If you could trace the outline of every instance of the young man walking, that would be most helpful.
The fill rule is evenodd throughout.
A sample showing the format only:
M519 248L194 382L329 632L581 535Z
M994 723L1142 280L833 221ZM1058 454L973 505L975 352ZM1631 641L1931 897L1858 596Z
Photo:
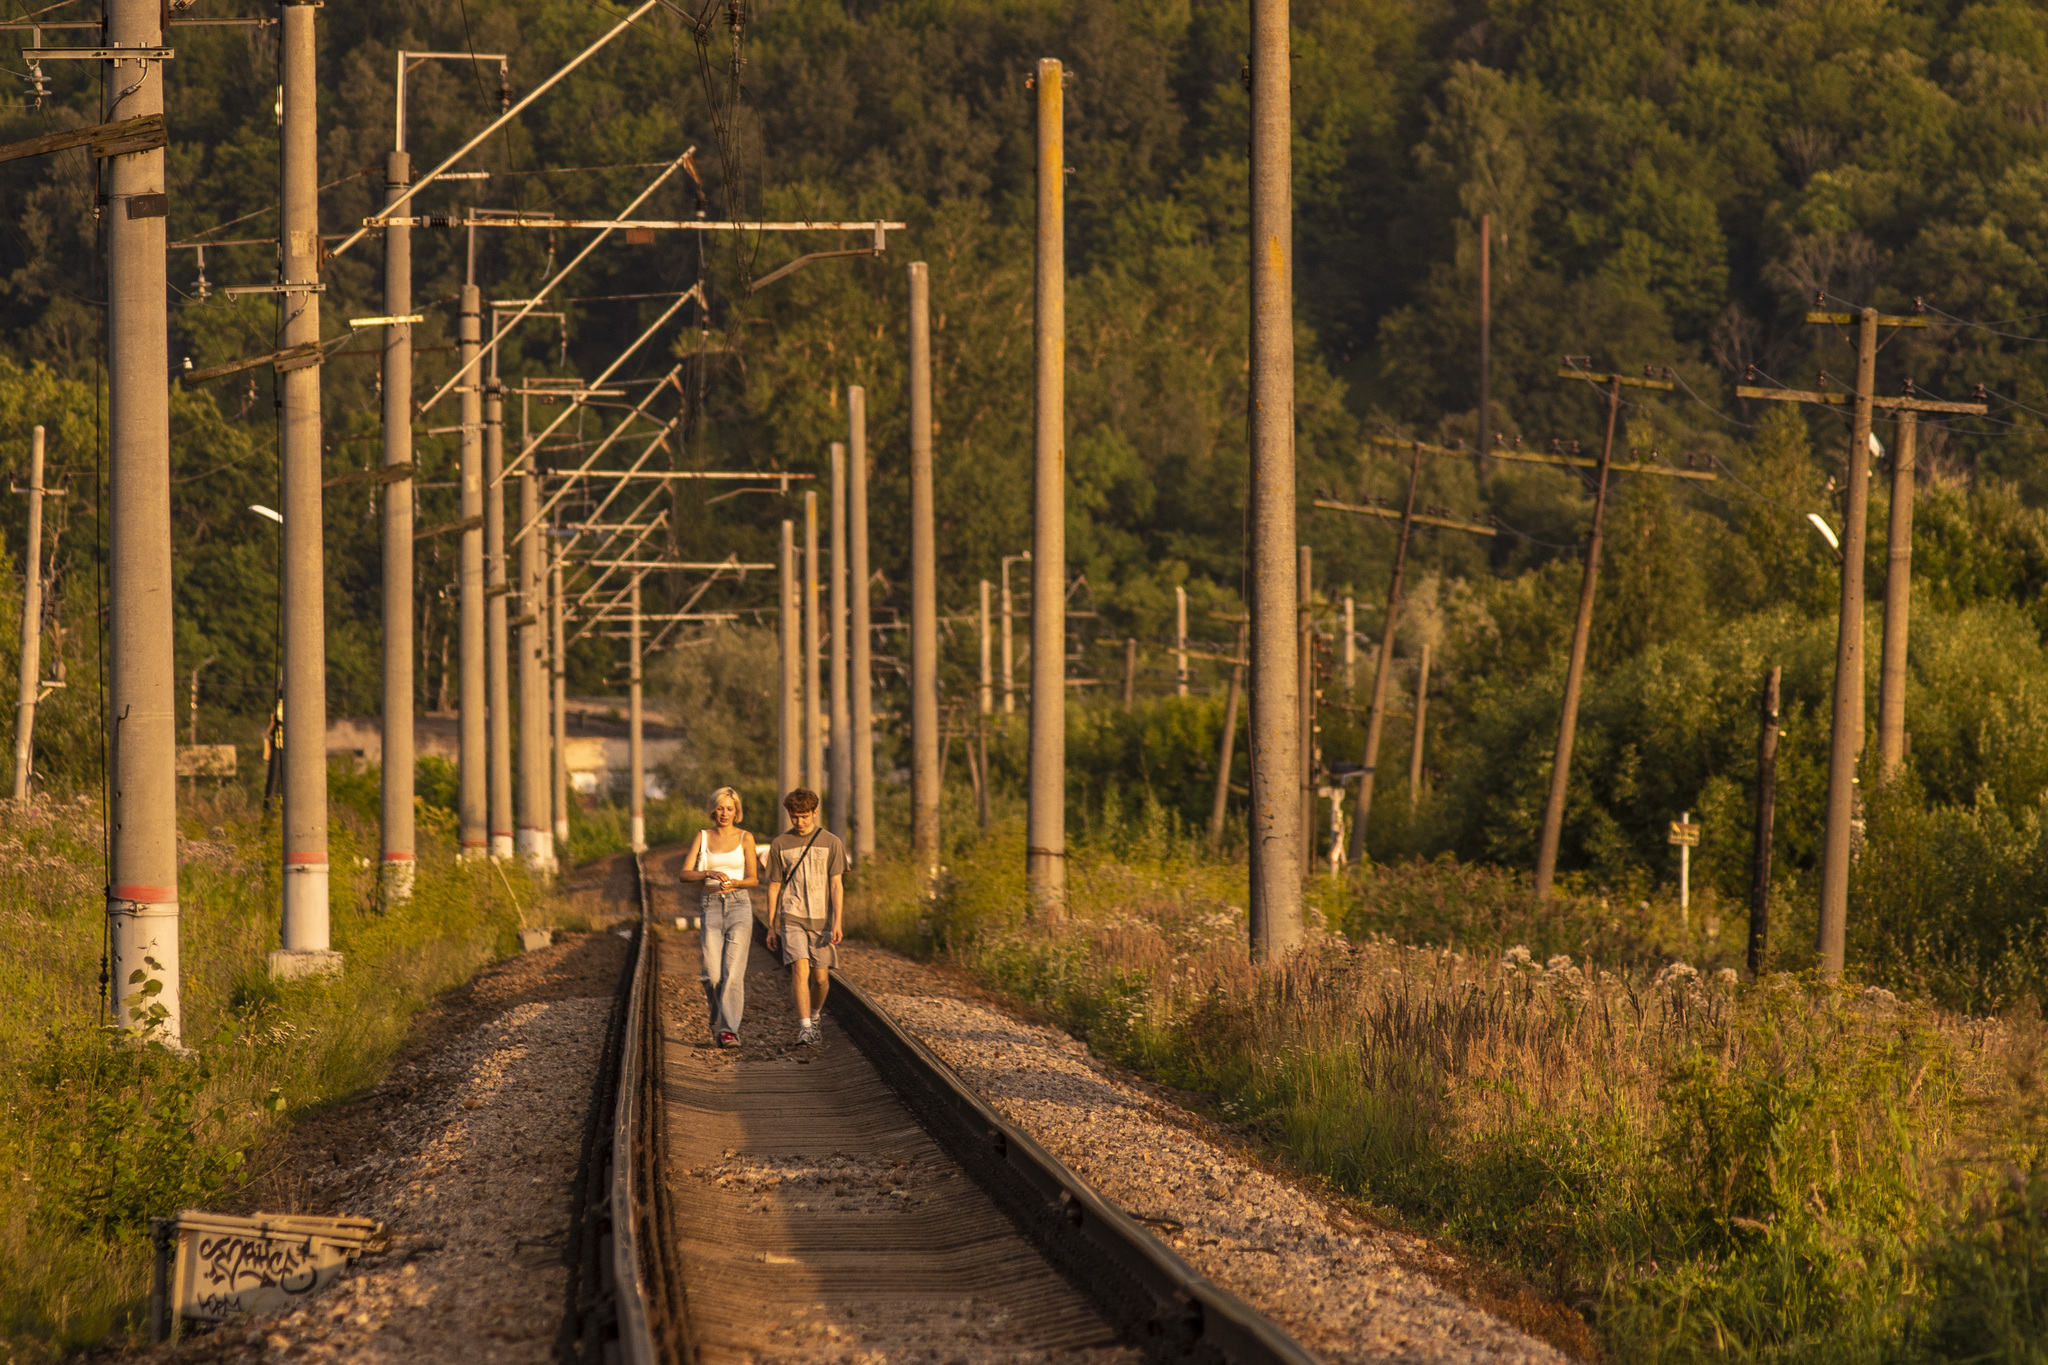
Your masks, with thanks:
M801 787L789 793L784 802L792 825L768 844L768 919L765 945L774 952L780 940L782 959L791 969L792 994L800 1021L799 1044L811 1045L820 1041L817 1025L829 988L829 972L836 964L836 947L842 940L843 880L848 861L843 841L819 825L819 796Z

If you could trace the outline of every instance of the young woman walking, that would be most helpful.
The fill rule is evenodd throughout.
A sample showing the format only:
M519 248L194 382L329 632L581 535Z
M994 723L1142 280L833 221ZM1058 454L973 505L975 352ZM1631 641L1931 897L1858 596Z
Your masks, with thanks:
M706 883L702 892L701 981L706 994L714 1042L721 1048L737 1046L744 1003L745 977L753 927L753 915L749 889L759 885L754 835L739 827L744 812L740 796L732 787L722 787L713 794L709 813L713 826L700 833L680 874L681 881Z

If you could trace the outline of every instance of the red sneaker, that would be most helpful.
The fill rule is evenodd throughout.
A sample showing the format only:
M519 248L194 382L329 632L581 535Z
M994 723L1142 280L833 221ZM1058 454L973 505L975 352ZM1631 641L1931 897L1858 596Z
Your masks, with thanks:
M718 1036L718 1043L721 1048L730 1048L739 1046L739 1040L736 1034L730 1031L723 1031Z

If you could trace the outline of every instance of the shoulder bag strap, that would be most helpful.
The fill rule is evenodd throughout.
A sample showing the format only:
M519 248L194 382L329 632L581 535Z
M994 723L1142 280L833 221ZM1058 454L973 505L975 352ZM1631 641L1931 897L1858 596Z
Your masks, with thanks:
M819 836L823 832L822 825L813 834L800 853L798 858L785 875L784 880L786 885L793 885L796 880L796 875L802 868L806 857ZM806 891L806 908L807 912L811 909Z

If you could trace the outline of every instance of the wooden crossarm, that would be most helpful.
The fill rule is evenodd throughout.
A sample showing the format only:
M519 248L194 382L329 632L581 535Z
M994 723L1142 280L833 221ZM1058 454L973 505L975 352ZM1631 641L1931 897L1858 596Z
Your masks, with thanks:
M94 156L104 159L115 155L152 150L167 145L167 136L162 114L153 114L64 131L0 146L0 162L42 155L81 146L90 146Z
M180 376L182 384L189 389L222 377L268 364L286 368L298 368L315 362L321 351L320 342L310 342L268 354L186 372Z
M1403 511L1366 505L1356 505L1331 500L1315 499L1313 505L1320 508L1399 521L1404 517ZM1411 518L1414 523L1496 537L1499 530L1490 526L1418 513L1414 513Z
M479 515L461 520L437 525L415 533L414 540L419 541L445 534L481 529L485 519Z
M1848 313L1808 312L1804 319L1808 324L1851 325L1860 322L1860 315ZM1878 326L1891 327L1927 328L1931 325L1926 318L1917 316L1897 316L1879 315L1875 320Z
M1676 386L1670 381L1658 380L1561 368L1557 373L1560 378L1582 380L1597 384L1617 383L1623 386L1671 392Z
M1486 458L1531 463L1584 468L1598 468L1597 458L1497 449L1484 452ZM1642 462L1616 462L1609 465L1610 472L1653 474L1705 482L1717 480L1716 472L1679 469L1661 464ZM1412 449L1418 446L1426 453L1466 457L1478 452L1460 451L1445 447L1384 436L1369 437L1370 444L1393 448Z
M1876 396L1871 401L1874 408L1890 411L1905 411L1981 415L1988 414L1988 404L1968 403L1900 396ZM1836 406L1853 405L1854 394L1765 388L1757 386L1741 385L1735 390L1739 398L1812 403Z

